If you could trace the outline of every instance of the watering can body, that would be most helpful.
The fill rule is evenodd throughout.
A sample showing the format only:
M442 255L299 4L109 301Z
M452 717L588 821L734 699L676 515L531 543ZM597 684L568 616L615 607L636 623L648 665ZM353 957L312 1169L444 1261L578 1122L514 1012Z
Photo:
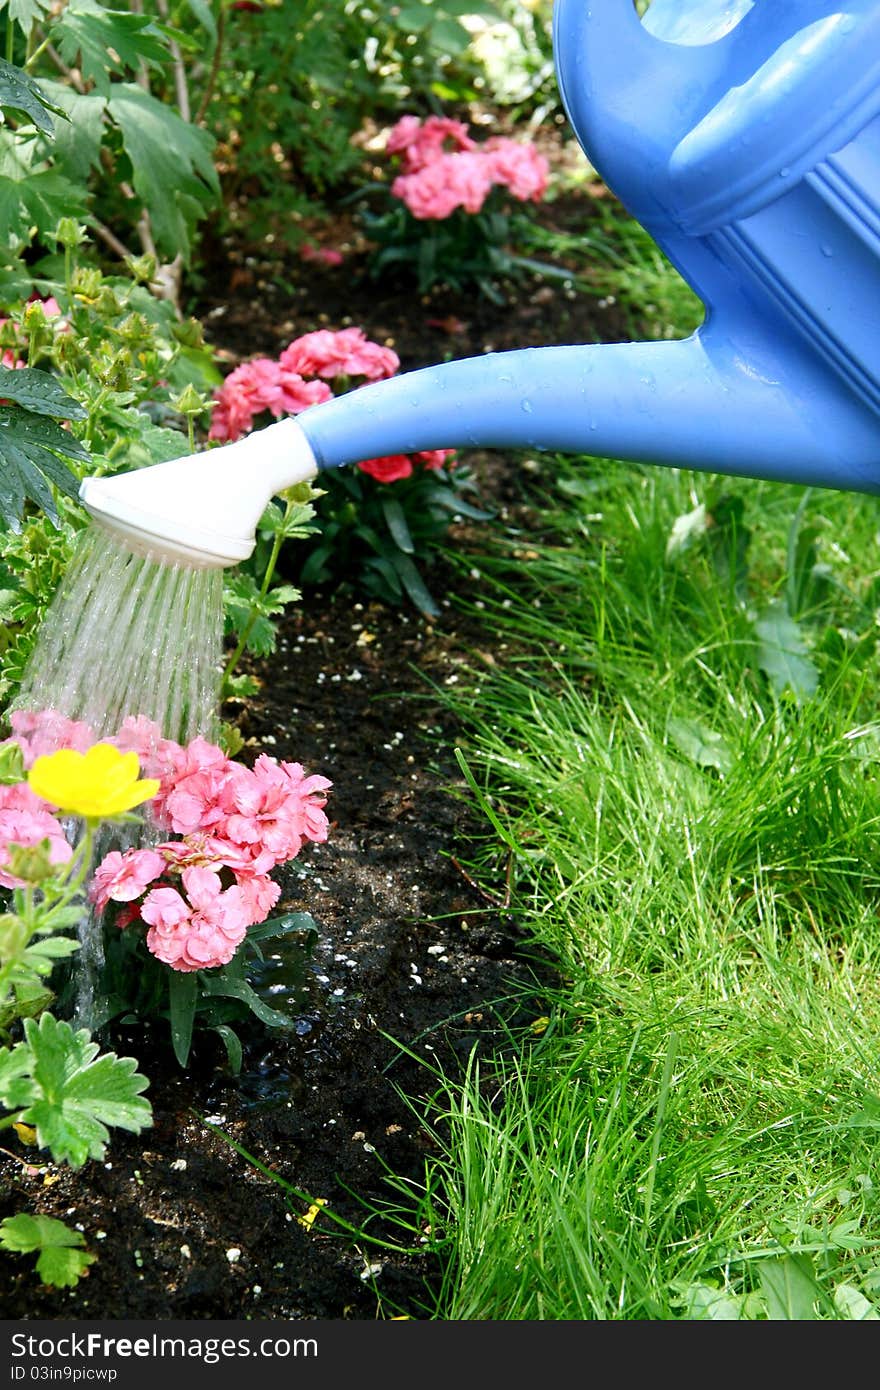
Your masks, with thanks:
M663 463L880 493L880 5L872 0L655 0L642 23L629 0L555 0L554 47L559 85L569 118L588 158L631 214L643 224L706 305L706 321L692 338L679 343L584 345L493 354L407 375L307 412L300 420L322 467L380 454L456 445L519 446Z
M630 0L554 0L554 55L566 113L588 158L629 212L644 226L705 304L705 322L685 341L529 348L449 362L360 388L209 455L204 464L217 511L205 520L206 530L230 534L254 524L272 490L323 469L384 455L469 446L571 452L880 494L880 4L875 0L654 0L641 22ZM111 508L110 488L149 489L142 475L108 480L105 493L80 493L95 516ZM244 505L242 471L269 491ZM204 514L205 495L194 472L193 505ZM245 471L233 451L249 450ZM220 454L230 452L225 486ZM125 498L114 515L126 516Z

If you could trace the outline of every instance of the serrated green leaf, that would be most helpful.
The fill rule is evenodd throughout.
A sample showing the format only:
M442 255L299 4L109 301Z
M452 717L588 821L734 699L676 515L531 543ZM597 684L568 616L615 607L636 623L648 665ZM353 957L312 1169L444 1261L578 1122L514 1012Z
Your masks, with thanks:
M20 26L24 35L30 35L33 24L40 21L50 8L50 0L5 0L4 8L8 9L9 18Z
M811 659L799 625L792 619L783 603L777 600L771 603L754 625L759 642L757 663L767 676L778 695L790 690L798 702L813 696L818 686L820 674Z
M226 683L226 689L227 695L239 698L249 698L258 693L260 687L258 682L251 676L244 674L228 676Z
M22 1102L18 1098L20 1094L26 1095L30 1093L21 1089L28 1075L32 1062L30 1051L25 1043L19 1043L14 1047L0 1049L0 1102L6 1110L17 1110Z
M83 1249L84 1238L81 1232L71 1229L59 1220L41 1214L35 1215L22 1213L0 1222L0 1247L15 1253L27 1254L40 1251L36 1269L43 1284L57 1288L74 1286L96 1257Z
M34 413L64 420L80 420L86 418L87 411L64 390L57 378L51 373L35 368L22 368L16 369L0 366L0 399L10 400ZM85 457L85 450L79 445L82 452L80 456Z
M767 1307L767 1315L770 1320L815 1320L816 1314L814 1306L819 1293L814 1273L808 1260L803 1256L797 1255L775 1260L763 1260L759 1262L758 1272Z
M55 130L55 124L49 112L60 115L66 114L50 98L37 82L25 72L0 58L0 108L14 110L30 118L34 125L45 134L51 136Z
M40 1214L19 1213L0 1222L0 1244L4 1249L17 1253L29 1253L52 1246L59 1248L80 1247L84 1245L84 1238L81 1232L71 1229L59 1220Z
M207 133L190 124L135 84L115 84L108 105L109 116L119 128L126 152L132 165L134 188L149 211L157 247L172 256L179 252L188 253L189 243L188 224L210 196L219 194L219 182L211 155L213 140Z
M67 1023L44 1013L39 1021L25 1020L25 1047L30 1056L29 1073L14 1080L8 1088L13 1110L21 1110L18 1119L37 1128L38 1145L49 1149L54 1160L80 1168L87 1158L102 1159L109 1139L108 1125L138 1132L151 1123L151 1106L140 1093L148 1086L148 1079L137 1072L135 1058L120 1058L113 1052L101 1054L85 1029L76 1031Z
M105 8L95 0L71 0L52 29L60 54L68 66L78 66L87 82L92 82L99 93L107 97L111 89L111 74L137 70L141 61L153 67L162 67L170 61L170 54L161 34L149 16Z
M49 484L53 484L67 496L77 497L78 481L70 469L57 457L59 453L78 460L88 461L88 454L81 442L50 418L36 415L17 406L0 407L0 514L5 522L14 529L18 529L26 498L34 501L55 524L58 520L57 509Z
M74 1287L89 1266L94 1263L97 1257L85 1250L53 1247L42 1251L36 1262L36 1272L45 1286L56 1288Z
M44 233L53 232L62 216L84 217L86 213L84 201L84 190L51 169L36 167L23 169L21 173L10 171L10 160L3 159L4 168L0 176L0 244L16 248L30 241L33 227Z

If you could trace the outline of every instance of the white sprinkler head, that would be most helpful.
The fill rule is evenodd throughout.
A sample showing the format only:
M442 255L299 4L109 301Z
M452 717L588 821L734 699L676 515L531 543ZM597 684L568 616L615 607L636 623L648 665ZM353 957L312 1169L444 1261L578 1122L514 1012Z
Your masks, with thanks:
M318 472L315 456L304 433L293 418L288 418L236 442L115 476L85 478L78 495L92 518L131 550L165 563L184 564L198 569L232 566L247 558L254 548L256 527L270 498L287 487L314 478Z

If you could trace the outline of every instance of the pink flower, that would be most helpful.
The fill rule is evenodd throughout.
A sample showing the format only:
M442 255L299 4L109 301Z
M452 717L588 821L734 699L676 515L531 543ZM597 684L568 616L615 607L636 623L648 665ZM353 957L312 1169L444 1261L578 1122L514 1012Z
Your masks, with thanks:
M122 902L131 902L138 898L152 882L161 876L165 869L167 861L155 850L127 850L124 854L114 850L107 854L95 871L88 894L100 913L105 909L109 901Z
M252 769L232 764L229 786L229 813L222 837L241 847L249 847L255 861L260 857L263 865L269 855L278 865L298 856L304 840L318 841L326 838L327 824L323 811L326 800L325 792L332 784L325 778L318 776L305 777L300 764L280 763L262 754Z
M521 201L541 201L547 189L549 176L549 166L547 161L532 144L501 137L491 137L483 147L490 169L492 180L495 184L507 186L512 194Z
M342 253L332 248L320 247L306 242L300 249L300 258L306 261L317 261L331 267L339 266L345 261Z
M266 357L243 363L232 371L215 394L216 405L209 434L209 439L232 440L237 439L251 428L254 418L266 410L274 410L280 397L279 364Z
M330 387L323 381L315 380L306 382L298 373L282 368L279 374L280 400L282 411L288 414L297 414L311 406L330 399L333 395Z
M153 802L153 813L158 825L169 825L177 834L186 835L198 830L209 830L223 825L225 819L224 792L232 764L220 748L198 736L185 749L177 745L168 771Z
M48 810L48 804L36 795L26 782L5 785L0 785L0 811L12 810L17 811L44 811Z
M242 901L241 890L236 886L223 891L219 876L212 870L194 867L185 869L182 876L186 899L173 888L155 889L147 895L140 914L150 927L147 936L147 948L162 962L179 971L190 972L213 968L230 962L246 934L248 913Z
M460 207L471 213L477 213L481 208L492 187L492 172L490 164L479 151L440 155L430 163L424 165L415 172L398 176L392 184L391 191L394 196L401 198L413 216L420 220L444 220Z
M70 748L83 753L95 742L94 732L84 722L72 720L52 709L38 711L16 710L9 715L9 723L12 729L12 741L18 742L22 751L25 769L29 769L38 756L52 753L61 748Z
M330 330L317 330L293 340L281 354L280 363L286 369L307 377L314 376L330 379L343 375L351 377L361 376L368 380L377 380L392 376L399 368L399 359L393 351L367 339L362 330L355 326L334 332Z
M440 470L449 458L454 457L456 451L451 449L421 451L413 455L414 460L429 470Z
M449 118L430 116L423 123L413 116L403 116L392 129L385 146L387 153L402 153L405 174L417 172L446 152L447 141L452 143L453 152L474 150L476 145L469 135L465 124Z
M49 859L52 864L59 865L69 862L73 852L58 821L47 810L19 809L1 809L0 814L0 884L7 888L24 887L24 882L9 872L7 867L10 861L10 846L29 848L39 845L43 840L49 840Z
M248 925L254 925L265 920L279 899L281 892L280 885L266 875L252 875L237 876L237 883L240 890L242 904L248 919Z
M172 770L183 751L177 743L162 736L160 726L154 721L143 715L126 717L117 734L106 741L113 744L122 752L134 752L138 755L142 777L165 779Z

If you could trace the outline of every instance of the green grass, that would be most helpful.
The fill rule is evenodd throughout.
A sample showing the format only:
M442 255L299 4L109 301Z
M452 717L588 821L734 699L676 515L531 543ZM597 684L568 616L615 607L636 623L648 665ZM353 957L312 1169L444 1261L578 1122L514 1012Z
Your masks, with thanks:
M461 723L459 794L482 812L485 833L453 851L488 894L510 881L511 909L531 949L557 964L558 982L542 1005L550 1023L513 1042L505 1054L439 1086L434 1119L444 1148L429 1177L446 1206L447 1279L435 1317L450 1319L876 1319L880 1314L880 857L877 499L586 459L544 458L531 466L527 500L539 528L487 530L481 553L449 557L478 574L471 611L492 635L495 667L478 660L441 694Z

